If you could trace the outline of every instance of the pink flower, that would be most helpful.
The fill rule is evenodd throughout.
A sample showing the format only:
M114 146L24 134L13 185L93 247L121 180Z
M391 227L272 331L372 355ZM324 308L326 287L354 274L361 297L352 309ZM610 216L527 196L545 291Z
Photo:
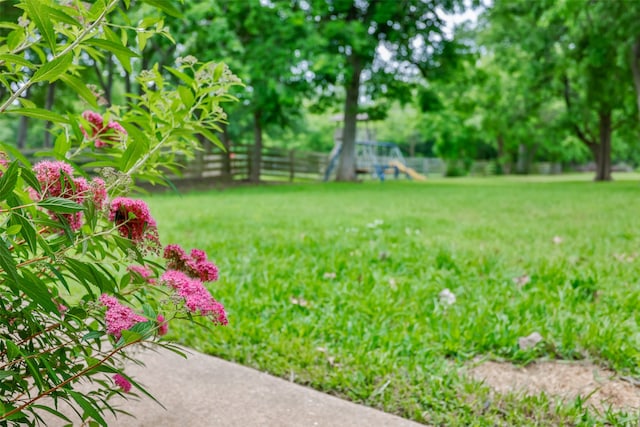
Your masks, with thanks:
M161 280L170 287L176 290L177 294L183 298L187 309L193 313L199 313L204 316L209 316L215 324L224 325L228 324L228 322L223 305L218 302L214 299L201 281L195 278L191 278L182 272L174 270L169 270L162 275Z
M184 272L192 278L198 278L204 282L217 281L219 273L217 266L206 259L206 253L199 249L193 249L188 257L184 250L178 245L173 244L165 247L164 254L164 258L168 260L167 264L167 268Z
M190 254L192 259L196 261L206 261L206 254L203 250L197 249L192 249L191 253Z
M42 161L35 165L33 169L41 188L40 194L33 189L29 189L31 195L36 201L40 201L50 197L59 197L71 200L77 203L83 203L89 191L89 185L83 177L73 178L73 170L72 166L64 162L58 161ZM83 211L67 214L60 215L67 220L72 230L78 230L82 227ZM59 214L50 211L49 214L52 219L57 219Z
M51 197L62 197L70 195L74 191L70 181L73 174L73 170L72 166L64 162L58 161L42 161L35 165L33 170L41 186L42 198Z
M95 178L90 182L91 192L93 195L93 202L95 205L97 210L101 210L103 208L107 198L106 183L100 178Z
M155 280L156 279L152 278L153 272L148 268L144 266L132 265L128 266L128 270L139 276L145 281L150 284L155 284Z
M137 323L148 321L147 319L137 314L129 307L120 304L117 298L103 294L102 294L99 301L108 308L105 314L105 320L107 327L107 333L111 334L117 339L121 338L122 331L130 328Z
M114 383L119 387L126 393L130 392L132 385L123 375L119 374L114 374L113 379Z
M174 244L170 244L165 247L163 257L169 261L168 265L182 265L186 257L186 252L182 249L180 245Z
M157 316L157 321L159 325L158 328L158 334L159 336L163 336L167 334L168 332L168 323L164 317L163 315L159 314Z
M91 138L95 138L94 144L96 148L101 148L122 139L127 133L125 129L118 123L112 121L105 125L103 117L98 113L91 111L86 111L82 113L82 117L90 123L91 127L91 135L88 135L87 131L82 127L81 130L85 137Z
M151 217L147 204L141 200L137 200L123 197L118 197L111 202L109 219L114 222L122 236L130 239L137 243L147 240L157 242L157 234L156 221Z

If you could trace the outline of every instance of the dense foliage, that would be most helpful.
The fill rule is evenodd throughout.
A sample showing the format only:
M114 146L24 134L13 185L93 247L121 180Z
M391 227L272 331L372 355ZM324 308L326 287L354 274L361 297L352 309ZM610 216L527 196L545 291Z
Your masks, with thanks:
M253 166L259 164L260 146L264 143L329 152L336 136L348 146L357 138L355 113L367 112L382 139L400 144L408 154L436 155L448 161L452 171L464 172L473 159L493 159L496 172L530 173L534 160L570 165L594 161L598 179L609 179L613 163L625 161L635 166L640 160L638 145L638 103L640 99L640 42L636 26L640 13L634 2L572 0L564 2L497 1L489 4L443 0L412 0L408 2L319 0L227 1L198 2L187 0L181 3L155 2L167 15L162 21L146 2L133 2L127 12L114 16L114 23L140 46L134 57L122 50L105 53L95 63L91 55L77 59L86 66L76 68L74 76L99 88L103 102L122 102L125 93L143 93L133 74L156 64L166 78L177 79L163 68L177 55L193 55L204 61L222 59L229 62L247 84L247 90L235 93L242 101L230 109L231 124L220 128L219 137L226 146L243 143L255 144ZM76 92L66 84L39 82L25 89L20 96L58 113L77 106ZM0 128L0 140L17 141L18 147L51 145L46 123L23 117ZM453 26L451 19L464 11L465 4L474 20ZM3 16L19 17L11 2L1 3ZM340 177L351 178L351 160L345 157ZM150 37L151 31L171 31L175 39ZM259 170L254 167L252 179L259 180ZM337 114L342 118L338 124L330 119ZM353 156L348 148L342 156Z
M153 216L144 202L126 196L139 182L162 183L165 174L200 147L199 136L217 144L215 133L226 117L219 104L232 98L226 92L239 81L223 63L200 62L192 55L177 59L175 66L153 66L138 73L131 66L149 40L158 35L171 39L159 15L132 22L118 7L131 5L115 1L62 5L52 1L26 0L16 4L17 22L0 22L0 117L49 121L53 147L38 154L46 159L32 165L14 146L3 144L9 155L0 158L0 393L0 424L34 424L45 411L71 422L58 408L61 401L69 402L86 423L106 425L103 413L118 410L109 403L112 397L145 390L125 373L123 361L137 359L128 352L132 347L156 344L174 348L161 340L173 319L207 319L218 326L228 323L223 306L213 298L204 284L218 279L218 269L201 249L186 251L176 244L163 245ZM135 78L139 93L127 95L122 106L108 100L114 98L89 87L81 77L87 69L106 62ZM51 112L26 94L38 87L48 89L54 85L79 97ZM163 77L164 71L180 82L174 85Z

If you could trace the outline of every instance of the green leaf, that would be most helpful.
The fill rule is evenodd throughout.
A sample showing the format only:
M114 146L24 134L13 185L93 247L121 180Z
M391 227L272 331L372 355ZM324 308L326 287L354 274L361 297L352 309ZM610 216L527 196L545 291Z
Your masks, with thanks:
M64 74L59 77L63 82L84 99L94 108L98 109L98 105L96 97L93 93L82 80L72 75L68 74Z
M49 263L46 263L47 266L62 284L69 293L70 289L68 284L65 278L55 266Z
M19 233L22 228L23 227L19 224L15 224L10 226L5 230L5 233L8 235L15 235Z
M82 340L87 341L95 339L98 339L105 335L106 334L102 331L91 331L83 336L82 339Z
M107 51L112 53L118 57L119 60L121 55L122 56L127 59L133 58L139 55L130 49L124 46L119 42L115 42L110 40L100 39L87 39L87 44Z
M41 190L41 186L35 175L32 170L26 167L21 167L20 175L23 180L32 188L38 192L42 191Z
M15 371L7 370L2 369L4 370L0 370L0 380L13 376L17 374L19 375L19 372Z
M194 82L193 78L192 78L186 74L174 68L168 66L164 66L164 68L183 82L187 85L191 87L193 86Z
M121 338L118 342L118 346L120 346L132 343L141 340L145 337L139 332L128 330L122 330L122 334Z
M131 58L139 55L128 48L126 39L122 39L118 37L114 31L105 26L103 29L106 39L105 41L111 42L114 46L118 46L114 52L114 50L110 50L117 58L127 72L132 73L131 62ZM126 31L122 31L122 35L126 38Z
M3 142L0 142L0 146L4 152L5 151L13 157L19 160L26 166L30 168L31 164L27 158L14 146Z
M98 0L94 3L93 3L87 13L87 17L90 21L94 21L95 20L105 11L106 7L104 0Z
M7 46L10 51L14 51L24 40L26 35L24 28L18 28L9 33L6 39Z
M3 66L12 65L18 65L23 66L29 68L34 68L35 66L34 64L28 61L21 56L13 54L0 54L0 61L4 62Z
M213 77L215 81L218 81L222 75L225 65L224 63L219 63L215 68L214 70Z
M148 303L144 303L142 306L143 312L146 317L150 320L153 320L157 318L157 315L153 309Z
M147 151L148 147L148 143L143 142L146 140L135 139L131 142L122 156L121 163L121 170L125 172L129 171L135 164Z
M17 270L16 263L6 245L2 242L0 242L0 266L17 285L20 281L20 279Z
M37 240L36 231L31 222L25 216L24 209L13 209L10 219L10 224L19 224L21 227L21 236L27 243L32 253L35 253L37 248ZM6 200L10 207L14 208L21 205L20 199L14 194L13 194ZM48 245L42 245L43 249L47 249Z
M21 228L20 233L22 237L27 243L32 253L35 253L37 249L36 231L33 227L30 221L25 218L21 213L14 212L11 217L12 222L17 223Z
M183 103L187 108L191 107L194 101L194 96L191 90L188 88L184 86L178 86L178 91L181 99Z
M67 390L67 392L76 402L84 411L83 418L90 417L97 421L101 426L108 427L106 422L100 413L99 409L95 406L81 394L77 392L71 390Z
M143 51L149 38L153 37L151 32L143 31L138 31L137 34L137 39L138 47L141 52Z
M9 166L0 179L0 201L5 200L13 191L16 186L20 172L18 162L14 161Z
M39 409L48 412L56 417L64 420L68 422L68 423L72 423L71 418L70 420L67 416L60 412L48 406L34 404L30 406L35 409Z
M6 342L7 354L8 360L13 360L18 356L21 354L19 347L14 343L11 341L7 340Z
M23 272L23 277L18 284L19 289L29 297L43 309L50 313L57 313L58 309L55 303L53 302L51 294L44 282L28 270L24 269Z
M73 55L72 53L68 53L50 62L47 62L40 66L31 79L33 83L43 81L53 82L59 78L62 74L66 72L72 63Z
M164 0L142 0L143 2L152 6L160 10L170 16L178 18L182 18L181 12L174 6L172 2Z
M83 206L77 203L70 200L58 197L51 197L39 202L38 201L38 206L52 211L58 213L73 213L85 210Z
M208 140L224 151L226 151L226 147L224 145L214 133L203 127L196 127L197 132L201 134Z
M85 288L93 295L90 286L97 286L101 292L113 292L114 290L115 283L104 276L96 267L89 263L85 263L72 258L66 258L66 262L69 269L80 282L85 285Z
M9 110L8 113L13 113L25 116L44 120L53 122L58 123L68 124L69 120L63 116L59 114L45 109L37 108L19 108Z
M44 12L46 12L47 18L51 21L56 21L63 22L70 25L77 27L82 27L82 24L73 16L72 16L73 13L77 14L77 11L71 7L68 7L56 5L52 7L44 5L43 8ZM71 14L65 12L65 10L69 11Z
M43 38L47 43L52 51L52 52L56 52L56 37L53 26L53 21L47 13L45 7L40 0L24 0L24 8L37 27Z
M65 156L70 149L72 145L70 138L62 132L56 139L53 150L54 154L59 158L65 158Z

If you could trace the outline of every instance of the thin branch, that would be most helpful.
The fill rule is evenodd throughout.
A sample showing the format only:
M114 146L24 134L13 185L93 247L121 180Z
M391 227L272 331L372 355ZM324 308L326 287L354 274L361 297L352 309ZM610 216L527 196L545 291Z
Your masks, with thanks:
M563 79L564 87L564 97L566 106L570 116L572 112L572 107L569 78L565 75ZM583 130L572 120L572 125L579 139L585 143L590 149L596 145L593 139L589 139Z
M141 342L141 340L139 339L114 349L108 353L103 359L99 360L96 364L88 366L84 369L66 380L47 390L41 393L32 399L8 412L1 415L0 420L8 418L28 407L38 400L46 396L79 378L88 372L103 364L117 353L131 345Z

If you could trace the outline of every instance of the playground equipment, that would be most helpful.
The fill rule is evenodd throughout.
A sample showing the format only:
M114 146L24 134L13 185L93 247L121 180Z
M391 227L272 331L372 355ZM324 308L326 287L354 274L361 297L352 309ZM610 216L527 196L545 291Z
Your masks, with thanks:
M422 181L426 180L425 176L420 174L413 169L407 166L403 156L399 148L395 143L385 142L361 141L363 142L356 142L356 174L369 174L373 177L384 181L385 175L390 172L393 173L394 177L398 178L400 173L406 174L407 178ZM341 142L337 141L330 155L329 164L325 172L324 180L328 181L334 168L336 167L342 147Z

